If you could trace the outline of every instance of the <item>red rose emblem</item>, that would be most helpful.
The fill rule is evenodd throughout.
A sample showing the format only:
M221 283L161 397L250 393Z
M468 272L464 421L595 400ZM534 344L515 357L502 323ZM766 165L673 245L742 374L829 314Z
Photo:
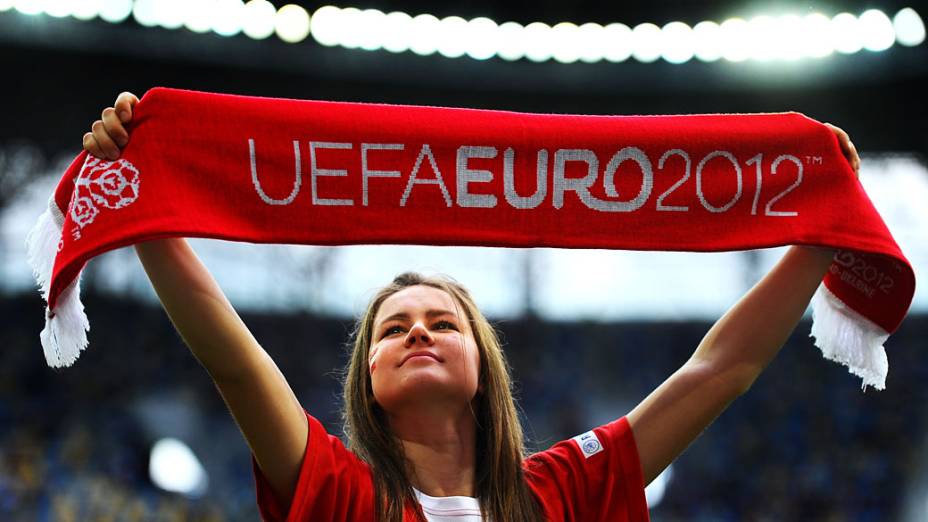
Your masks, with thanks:
M115 162L100 162L96 165L84 171L79 178L78 185L85 186L94 202L106 208L117 209L125 207L137 199L139 187L139 172L132 164L125 160L121 159Z
M92 223L102 208L117 209L125 207L135 201L139 194L139 170L124 158L113 162L100 160L89 155L80 173L74 182L74 190L70 204L69 213L79 230ZM74 238L79 239L79 232Z
M70 214L73 221L81 228L93 221L93 220L99 212L91 199L87 197L77 197L72 200L71 210Z

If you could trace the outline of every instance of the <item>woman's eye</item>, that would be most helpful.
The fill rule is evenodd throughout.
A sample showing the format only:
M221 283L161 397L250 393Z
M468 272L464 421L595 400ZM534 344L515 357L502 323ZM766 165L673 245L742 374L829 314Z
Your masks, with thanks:
M440 321L434 326L438 329L449 329L456 330L456 326L452 323L448 321Z
M392 335L398 333L402 333L403 331L402 327L398 326L393 326L391 327L390 327L384 331L383 336L387 336Z

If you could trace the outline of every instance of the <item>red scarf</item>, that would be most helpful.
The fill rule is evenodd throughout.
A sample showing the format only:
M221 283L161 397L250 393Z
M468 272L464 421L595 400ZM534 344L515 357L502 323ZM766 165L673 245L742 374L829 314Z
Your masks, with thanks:
M740 250L794 244L819 245L840 249L814 301L813 335L826 356L848 365L866 384L882 389L888 367L881 343L900 325L914 294L914 272L843 157L835 135L821 124L798 113L735 115L641 116L545 115L483 110L268 99L155 88L136 106L130 140L119 161L100 161L81 152L68 169L29 239L30 258L50 308L41 340L50 366L70 365L86 345L87 320L77 293L80 270L89 259L106 251L157 237L204 237L251 242L332 245L385 243L703 251Z

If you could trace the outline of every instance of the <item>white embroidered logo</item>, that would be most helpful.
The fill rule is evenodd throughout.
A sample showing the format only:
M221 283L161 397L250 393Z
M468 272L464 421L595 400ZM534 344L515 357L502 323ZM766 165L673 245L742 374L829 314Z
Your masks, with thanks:
M80 239L82 229L94 221L101 208L118 209L128 206L138 198L139 190L139 171L134 165L125 159L121 159L114 162L102 160L88 155L80 173L74 181L74 187L68 213L77 226L72 229L72 235L75 240Z
M597 453L604 451L604 447L600 442L598 438L592 430L572 438L578 445L585 457L588 458Z

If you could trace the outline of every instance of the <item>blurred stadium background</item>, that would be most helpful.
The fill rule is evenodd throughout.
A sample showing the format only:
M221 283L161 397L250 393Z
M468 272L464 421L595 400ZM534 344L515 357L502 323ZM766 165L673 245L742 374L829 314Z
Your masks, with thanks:
M38 340L44 310L25 261L23 239L91 122L125 89L140 95L158 85L264 96L476 107L545 112L620 114L798 111L848 130L863 156L861 180L919 274L928 267L928 65L923 2L888 0L756 0L613 2L435 2L384 0L344 5L228 0L0 0L0 102L4 122L0 131L0 521L257 521L248 451L210 381L170 328L131 250L111 252L89 264L82 289L91 323L90 349L73 368L47 369ZM539 449L624 414L686 360L712 322L773 264L783 249L713 254L411 247L285 247L193 241L195 247L289 379L304 405L338 434L338 377L353 319L375 288L403 269L450 273L468 286L503 334L519 390L530 446ZM768 371L647 491L654 521L819 520L928 521L928 345L928 292L919 287L909 316L887 345L891 366L886 392L861 392L858 380L817 354L804 321Z

